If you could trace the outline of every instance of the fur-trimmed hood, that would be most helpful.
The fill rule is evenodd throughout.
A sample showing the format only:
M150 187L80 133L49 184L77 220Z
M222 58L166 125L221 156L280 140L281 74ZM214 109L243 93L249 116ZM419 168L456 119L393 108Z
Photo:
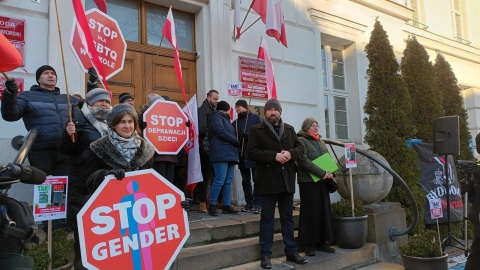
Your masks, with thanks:
M109 140L108 136L106 136L94 142L90 145L91 150L103 161L109 166L113 168L121 168L128 172L128 171L132 171L137 170L142 167L148 162L151 161L155 151L153 147L146 141L141 137L141 144L135 155L129 164L122 155Z

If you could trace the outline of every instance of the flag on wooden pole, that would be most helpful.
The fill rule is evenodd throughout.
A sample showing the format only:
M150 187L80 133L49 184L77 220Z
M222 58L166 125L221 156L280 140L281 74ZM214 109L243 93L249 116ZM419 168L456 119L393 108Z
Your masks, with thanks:
M267 85L268 99L273 98L277 98L276 83L275 84L274 72L274 68L270 58L269 53L268 46L265 40L262 35L261 40L261 42L258 53L258 58L264 60L265 64L266 81Z
M240 10L241 0L235 0L234 5L234 25L236 29L236 39L238 39L240 38L241 30L241 26L242 24L240 16Z
M98 9L105 13L107 13L107 7L106 0L94 0L95 4L97 5Z
M251 8L257 12L266 26L266 32L268 36L274 37L277 41L282 43L287 48L287 39L286 34L283 7L283 0L282 0L275 4L274 0L252 0Z
M5 72L13 70L19 67L22 63L22 57L18 51L6 37L0 32L0 72Z

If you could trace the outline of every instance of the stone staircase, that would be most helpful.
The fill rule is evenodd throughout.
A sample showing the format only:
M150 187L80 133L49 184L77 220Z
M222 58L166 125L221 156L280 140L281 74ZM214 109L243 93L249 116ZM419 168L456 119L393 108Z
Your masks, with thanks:
M172 265L170 270L178 270L247 269L260 269L260 257L258 244L259 222L260 216L252 213L240 213L236 215L221 214L217 217L212 217L204 213L199 213L195 210L191 210L188 214L190 222L190 237ZM286 261L283 250L284 246L280 231L280 222L278 212L275 216L275 232L272 259L273 269L323 269L327 270L338 269L360 269L368 266L373 267L378 261L378 244L370 243L359 249L349 250L336 247L336 252L332 254L317 251L317 255L313 257L307 257L310 263L303 265L298 265ZM382 263L381 268L364 268L366 269L388 269L397 270L404 268L400 266L391 264L392 268L386 268L388 263ZM298 227L299 211L294 210L295 227ZM300 251L301 256L305 254Z

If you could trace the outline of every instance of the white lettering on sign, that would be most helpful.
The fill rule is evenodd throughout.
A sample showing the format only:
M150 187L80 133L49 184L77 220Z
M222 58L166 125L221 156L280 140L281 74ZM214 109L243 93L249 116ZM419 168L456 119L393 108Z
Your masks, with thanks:
M159 118L161 121L161 125L163 126L167 125L171 127L180 127L180 125L184 123L184 119L180 117L176 117L160 115L151 115L151 123L154 125L158 125L159 123Z
M186 135L186 131L184 130L174 130L170 129L156 128L148 128L148 133L154 134L158 133L163 134L173 135L177 135L181 136Z
M156 213L158 220L166 219L166 210L172 208L176 202L176 197L172 194L169 193L156 196L156 204L150 198L143 198L134 202L133 207L131 202L123 202L114 204L112 208L108 206L99 206L93 210L90 217L92 222L98 225L91 229L94 234L101 235L106 234L113 230L116 224L115 219L111 216L108 215L114 211L117 211L119 217L121 229L127 229L131 225L128 218L127 210L132 207L134 221L138 224L147 224L155 218ZM145 217L141 215L140 209L143 205L146 212Z
M158 141L176 142L178 141L178 138L177 137L163 136L158 136Z
M177 224L169 224L169 225L158 227L151 231L143 231L139 233L135 233L130 236L124 236L120 238L116 238L112 239L107 242L101 242L95 245L92 250L92 257L98 261L104 260L110 257L114 257L125 253L129 253L130 251L148 247L155 243L156 244L162 243L170 240L179 239L180 237Z
M0 26L15 27L15 24L13 22L7 21L1 21L0 19Z
M92 18L90 18L89 21L89 27L92 29L97 29L98 32L103 34L104 36L113 40L114 39L118 37L118 33L109 28L110 27L105 26L101 23Z

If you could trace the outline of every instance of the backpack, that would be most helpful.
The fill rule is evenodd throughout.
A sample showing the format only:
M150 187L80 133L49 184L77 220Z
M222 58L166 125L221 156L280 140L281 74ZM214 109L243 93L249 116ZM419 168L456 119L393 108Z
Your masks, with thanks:
M5 253L23 254L23 251L30 249L32 242L38 244L39 239L36 233L36 228L33 216L32 208L25 202L21 202L5 195L0 195L0 254Z

